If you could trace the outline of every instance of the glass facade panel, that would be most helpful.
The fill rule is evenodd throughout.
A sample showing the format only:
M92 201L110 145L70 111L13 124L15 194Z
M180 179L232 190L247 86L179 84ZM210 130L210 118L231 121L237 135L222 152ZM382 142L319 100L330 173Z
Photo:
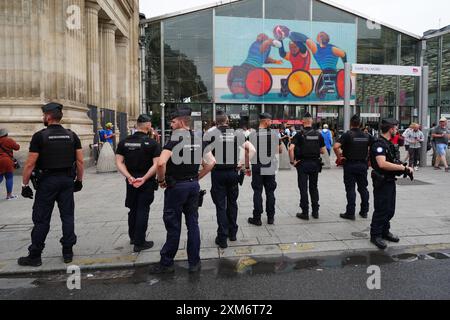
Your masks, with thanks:
M358 75L358 80L357 85L358 95L357 104L360 108L360 113L365 113L380 114L382 118L388 116L395 117L394 107L396 106L397 76L359 75ZM375 117L368 120L374 121L377 120Z
M442 58L441 81L441 97L440 101L441 109L441 114L450 114L450 34L446 34L448 35L443 36L442 51Z
M164 61L165 81L165 100L169 102L205 102L212 101L213 91L212 71L213 59L213 24L212 10L195 13L181 16L164 21L164 53L165 57Z
M358 17L358 54L357 61L361 64L374 64L395 65L399 64L397 60L398 40L398 32L364 19Z
M427 48L425 60L425 64L429 66L429 107L437 107L438 77L439 70L438 67L439 38L435 38L433 39L427 40Z
M161 101L161 33L160 22L149 24L146 29L145 36L146 50L147 54L145 58L146 60L146 70L142 71L144 72L143 76L147 82L146 91L146 95L147 101Z
M246 1L241 1L222 6L216 8L216 16L240 17L257 18L263 18L263 7L262 0L244 0Z
M311 6L311 0L298 0L294 1L290 0L265 0L265 19L290 20L311 20L311 14L310 16Z
M353 15L344 11L335 8L331 6L317 1L313 1L313 20L316 21L332 22L347 23L355 23L356 17Z
M406 127L413 121L414 113L414 108L418 107L416 100L417 98L416 89L419 84L420 78L403 76L404 77L400 77L400 94L399 98L400 114L400 123L401 127ZM414 66L417 65L417 52L418 40L403 34L401 36L401 54L400 65Z

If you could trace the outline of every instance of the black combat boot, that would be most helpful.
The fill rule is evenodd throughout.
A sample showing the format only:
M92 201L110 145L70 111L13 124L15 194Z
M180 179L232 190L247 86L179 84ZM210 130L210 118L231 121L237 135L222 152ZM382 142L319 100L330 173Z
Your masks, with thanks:
M18 264L21 266L38 267L42 265L41 255L40 253L36 253L30 252L28 256L19 258L18 260Z
M252 218L248 218L248 223L256 226L262 226L262 222L261 219Z
M297 218L308 221L309 219L309 214L307 213L297 213Z
M368 217L368 212L362 212L362 211L358 214L362 217L361 218L367 219Z
M387 247L386 243L384 242L382 237L372 237L370 241L381 250L385 250Z
M217 236L215 240L216 246L217 244L220 248L224 249L228 248L227 240L225 239L221 239L218 237Z
M342 214L340 214L340 217L343 219L350 220L354 221L356 219L355 216L356 215L350 215L346 213Z
M134 251L135 253L150 249L154 246L154 242L152 241L145 241L143 244L139 245L134 244Z
M62 251L63 259L65 264L71 263L73 260L73 252L72 247L63 247Z
M388 234L384 234L382 238L387 241L391 242L396 243L400 242L400 239L396 236L391 233L386 233Z

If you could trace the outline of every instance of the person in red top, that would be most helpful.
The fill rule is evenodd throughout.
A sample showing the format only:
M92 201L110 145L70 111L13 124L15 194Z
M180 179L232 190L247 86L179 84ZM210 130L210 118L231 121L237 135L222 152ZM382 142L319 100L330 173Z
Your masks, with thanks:
M15 199L18 197L12 194L13 188L13 181L14 163L12 159L13 157L13 151L17 151L21 148L14 140L8 137L8 133L6 129L0 129L0 183L2 183L4 178L5 180L6 178L7 200Z
M397 134L393 137L391 141L394 145L398 145L399 143L400 135L397 131Z
M290 41L289 46L290 52L286 53L283 44L280 50L280 56L286 60L291 62L292 66L292 73L298 70L302 70L309 71L311 62L311 56L309 51L303 43L298 41Z

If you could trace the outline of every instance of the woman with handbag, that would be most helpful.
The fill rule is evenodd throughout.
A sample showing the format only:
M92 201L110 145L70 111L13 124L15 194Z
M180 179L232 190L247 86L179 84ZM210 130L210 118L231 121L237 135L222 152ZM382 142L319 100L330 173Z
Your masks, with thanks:
M13 151L17 151L21 148L14 140L8 137L8 133L6 129L0 129L0 183L2 183L4 178L6 181L7 195L6 200L10 200L17 199L17 196L12 194L13 188L13 173L15 169L19 167L17 160L13 156Z

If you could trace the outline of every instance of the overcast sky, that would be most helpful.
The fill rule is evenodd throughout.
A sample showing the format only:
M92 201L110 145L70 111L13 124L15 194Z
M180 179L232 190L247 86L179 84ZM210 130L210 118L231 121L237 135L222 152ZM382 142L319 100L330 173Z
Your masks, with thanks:
M436 29L441 28L450 24L450 0L346 0L332 0L336 3L365 14L376 20L387 23L418 35L422 35L424 31L431 29ZM187 9L206 4L211 4L221 1L215 0L140 0L140 11L145 14L148 18ZM226 0L220 2L226 3Z

